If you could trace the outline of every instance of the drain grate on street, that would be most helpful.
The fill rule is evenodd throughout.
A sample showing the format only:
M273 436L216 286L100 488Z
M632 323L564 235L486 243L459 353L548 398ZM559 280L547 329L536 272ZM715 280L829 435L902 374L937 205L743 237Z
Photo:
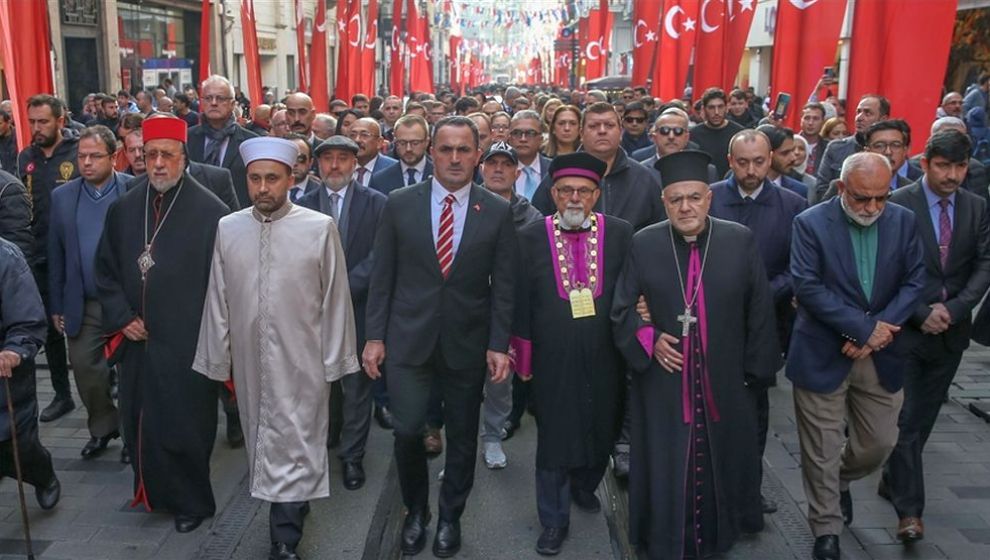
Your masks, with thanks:
M194 557L198 560L229 560L233 554L260 506L260 501L252 499L248 490L249 475L245 475L238 485L231 499L222 509L220 514L214 521L210 529L209 534Z
M765 467L764 472L763 491L767 498L775 502L779 508L775 514L768 516L768 521L777 527L778 531L783 537L792 553L802 557L813 548L815 539L810 529L806 518L772 470Z

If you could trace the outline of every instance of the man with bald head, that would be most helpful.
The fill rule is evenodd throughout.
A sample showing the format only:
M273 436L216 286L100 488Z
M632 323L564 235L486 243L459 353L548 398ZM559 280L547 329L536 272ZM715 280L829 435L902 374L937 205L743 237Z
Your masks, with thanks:
M312 99L309 95L301 92L297 92L287 96L285 100L287 121L290 132L308 137L312 146L319 141L313 136L312 127L316 114Z
M251 131L260 136L269 136L271 109L270 105L262 104L255 107L252 112L252 120L247 124L246 128Z
M806 199L785 188L776 185L768 178L773 158L770 141L760 130L744 129L734 135L729 144L728 162L732 173L728 179L711 185L712 197L711 216L739 223L752 229L771 286L780 347L785 350L794 314L792 281L789 268L790 260L791 226L795 217L808 207ZM768 387L749 387L749 393L754 399L758 413L758 450L761 456L765 449L769 415ZM777 507L763 499L764 513L773 513Z
M925 292L926 280L922 246L916 230L916 214L901 206L887 203L893 171L887 158L879 153L854 153L843 161L838 187L839 195L802 213L794 221L790 268L795 295L799 305L789 347L786 374L793 384L805 492L808 497L808 519L815 537L814 558L821 560L839 559L839 534L854 519L849 483L867 476L881 466L898 440L897 422L903 399L905 359L910 341L899 336L903 325L912 317Z
M943 97L938 114L939 117L950 116L959 118L963 118L963 99L962 95L952 90Z
M379 124L374 118L366 117L359 119L352 124L348 134L351 139L358 144L358 166L355 172L354 178L360 185L365 187L369 186L372 174L382 171L398 163L394 158L379 154L382 146L381 129Z

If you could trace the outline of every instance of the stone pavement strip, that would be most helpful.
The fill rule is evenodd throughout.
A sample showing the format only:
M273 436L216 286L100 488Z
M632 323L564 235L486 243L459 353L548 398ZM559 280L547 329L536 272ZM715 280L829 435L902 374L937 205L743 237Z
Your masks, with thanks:
M119 463L119 439L99 458L83 462L78 453L88 439L84 412L76 397L77 409L58 421L42 425L42 440L51 452L63 487L61 503L50 513L39 510L31 486L26 490L35 554L39 560L139 559L148 558L170 560L265 559L268 551L267 507L246 495L246 467L243 450L231 450L223 439L223 414L211 466L219 513L190 535L175 533L171 516L129 508L132 479L130 468ZM926 540L907 548L895 541L896 516L890 505L875 495L877 475L853 484L855 522L842 535L843 559L990 560L990 427L977 413L990 410L990 349L976 345L967 352L926 451ZM365 465L369 483L356 493L342 489L337 459L331 455L331 498L314 502L300 549L306 559L363 560L398 558L396 541L402 507L391 463L391 436L373 424ZM505 446L510 465L503 471L488 471L479 458L475 487L463 520L464 547L458 557L490 560L538 558L533 549L539 529L534 500L535 422L527 415L523 426ZM806 504L800 476L798 444L789 384L780 375L781 385L771 391L771 432L766 453L764 493L779 504L780 511L768 517L765 532L742 540L724 557L729 560L788 560L809 558L813 540L804 518ZM608 474L599 492L604 504L603 515L572 514L572 533L560 558L578 560L633 558L625 539L626 516L624 491ZM0 483L0 560L25 557L15 483L7 478ZM43 407L53 397L46 369L38 368L39 405ZM436 514L437 476L443 458L431 459L431 504ZM432 557L428 549L420 556Z

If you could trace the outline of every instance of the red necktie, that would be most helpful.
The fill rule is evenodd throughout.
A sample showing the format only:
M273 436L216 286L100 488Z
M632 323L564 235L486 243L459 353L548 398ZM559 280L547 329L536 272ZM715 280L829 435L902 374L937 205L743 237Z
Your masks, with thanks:
M443 200L444 205L441 213L436 247L438 260L442 275L446 279L450 270L453 258L453 245L454 219L452 205L455 200L454 194L448 194Z

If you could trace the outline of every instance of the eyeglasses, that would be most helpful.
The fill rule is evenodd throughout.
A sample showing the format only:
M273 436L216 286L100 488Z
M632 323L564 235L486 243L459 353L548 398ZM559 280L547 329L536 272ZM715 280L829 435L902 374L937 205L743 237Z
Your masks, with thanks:
M416 149L422 145L427 141L424 139L418 139L416 140L395 140L394 143L398 148L402 149L406 149L411 148Z
M77 156L79 161L82 162L89 160L98 161L110 156L106 153L94 153L90 154L78 153Z
M872 201L878 204L883 204L887 202L891 196L890 192L877 196L868 196L855 194L851 192L846 191L849 196L855 203L866 204Z
M493 131L499 132L503 132L508 130L510 126L504 125L494 125L491 127Z
M352 131L347 135L352 139L356 139L358 138L367 140L372 138L375 136L371 132L364 130L360 131Z
M905 148L905 143L897 141L892 142L875 142L868 145L871 150L877 152L881 152L885 151L889 148L891 150L900 150Z
M679 127L674 127L662 126L656 129L657 133L663 136L669 136L672 132L674 136L681 136L687 132L685 128Z
M533 129L515 129L510 132L511 137L519 139L523 137L533 139L531 138L535 138L541 134L540 131Z
M145 151L144 155L145 161L156 161L159 157L166 162L170 162L178 158L180 154L166 151L162 151L153 150L149 151Z
M595 191L595 189L584 187L580 188L564 187L554 187L557 193L567 198L572 197L576 192L580 198L589 198Z
M647 121L645 117L638 117L626 116L624 118L624 122L630 124L641 124Z
M204 101L211 104L215 103L217 104L233 100L233 97L228 96L212 95L201 97Z

